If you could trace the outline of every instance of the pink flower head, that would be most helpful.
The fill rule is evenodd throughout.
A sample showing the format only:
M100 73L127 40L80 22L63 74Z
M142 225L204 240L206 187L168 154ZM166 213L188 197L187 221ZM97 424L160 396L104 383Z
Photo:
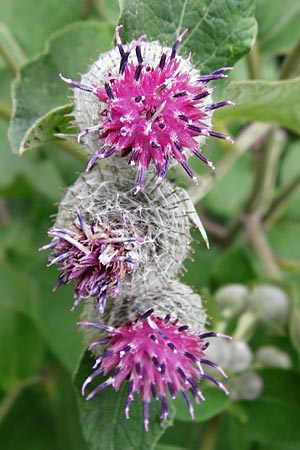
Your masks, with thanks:
M126 273L130 273L137 262L132 258L131 253L133 249L133 243L142 241L142 238L126 237L120 235L116 235L116 230L105 229L99 230L92 225L88 226L78 209L77 212L78 222L74 222L72 230L61 228L53 228L48 231L49 236L54 237L51 243L41 248L41 250L52 248L52 252L49 258L49 265L57 264L61 273L60 274L54 289L56 289L63 284L74 282L76 286L75 295L75 301L72 309L79 304L82 299L93 297L97 298L98 306L100 314L103 314L108 296L114 296L118 293L121 283L124 278Z
M203 154L199 148L199 143L206 137L212 136L233 142L230 137L212 130L211 125L212 111L223 106L232 105L232 101L211 102L212 89L207 86L210 81L228 77L224 73L232 67L223 67L207 75L202 75L192 67L189 61L177 56L177 49L188 29L182 32L171 49L160 47L161 55L157 63L148 62L144 60L142 48L153 51L158 50L157 42L143 44L144 35L124 48L120 38L119 31L122 26L116 28L115 36L120 57L119 69L115 72L108 70L102 86L97 84L97 78L94 85L87 85L61 76L62 80L74 87L91 93L97 97L102 104L96 124L83 129L77 139L92 132L99 132L99 147L88 164L87 171L91 168L97 159L108 157L115 153L120 153L122 157L129 156L129 164L136 165L138 171L136 192L141 188L143 173L153 161L159 181L165 177L172 157L176 160L197 184L197 179L188 165L186 150L195 155L212 168L213 164ZM131 56L134 49L136 56L136 60ZM101 67L101 57L98 63Z
M173 400L179 391L187 403L190 414L194 415L193 407L188 392L189 391L197 402L205 400L197 382L206 378L214 383L227 394L228 392L223 384L215 378L204 372L203 365L210 365L227 377L219 366L205 358L205 350L209 344L204 341L206 337L220 336L228 338L228 336L210 332L198 334L189 331L189 325L178 326L178 320L172 320L169 313L163 319L155 315L152 307L134 321L128 321L118 328L91 322L79 322L79 324L94 327L107 332L107 338L92 343L89 348L99 345L107 344L107 348L97 359L93 367L94 371L85 381L82 387L82 395L85 395L86 388L98 375L111 373L110 377L91 391L86 398L89 400L106 387L112 386L117 392L124 380L128 380L128 395L125 407L125 416L129 419L129 408L136 392L140 394L144 405L144 427L148 432L149 416L149 406L151 398L161 401L161 410L160 417L165 420L168 418L168 407L167 398L168 392Z

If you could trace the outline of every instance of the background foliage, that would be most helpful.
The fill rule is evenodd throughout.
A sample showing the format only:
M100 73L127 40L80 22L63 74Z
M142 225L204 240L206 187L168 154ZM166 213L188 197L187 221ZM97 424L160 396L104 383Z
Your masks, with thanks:
M0 286L0 443L4 450L104 450L108 449L205 450L299 450L300 383L299 366L300 336L300 214L299 210L300 124L300 8L298 0L257 0L256 8L253 0L176 0L172 2L131 0L76 0L37 2L32 0L2 0L0 24L0 202ZM170 421L161 427L154 404L150 433L144 434L139 403L135 402L130 421L123 419L124 388L119 395L109 391L88 403L77 394L86 373L90 370L91 360L83 351L80 335L75 324L78 312L71 313L72 289L65 288L52 294L57 270L46 267L47 255L36 250L47 241L46 231L65 188L71 184L85 165L75 144L59 138L60 133L71 132L66 114L71 108L66 87L58 78L59 71L75 79L100 52L111 48L115 24L124 23L122 38L126 41L145 33L150 37L171 44L182 29L188 27L189 31L181 48L183 55L192 52L194 64L204 73L226 65L236 65L227 82L215 90L215 99L233 99L237 106L215 113L214 129L231 133L236 141L235 145L210 141L204 149L216 165L215 175L193 161L194 170L202 175L200 186L190 186L180 170L170 173L173 179L188 189L210 237L211 250L207 251L195 232L193 261L187 261L184 279L202 295L210 317L210 329L225 330L244 343L252 355L249 364L242 370L229 367L231 397L229 399L212 387L203 387L207 401L196 408L195 421L191 421L179 400L175 400ZM243 308L236 312L219 296L220 288L233 283L242 285L249 290ZM284 365L278 355L269 363L259 361L256 351L267 345L285 353ZM251 398L248 374L258 377L263 389ZM276 314L277 294L288 298L288 310ZM273 287L257 300L256 287L262 284ZM237 363L242 361L246 352L235 351ZM22 158L17 155L30 149Z

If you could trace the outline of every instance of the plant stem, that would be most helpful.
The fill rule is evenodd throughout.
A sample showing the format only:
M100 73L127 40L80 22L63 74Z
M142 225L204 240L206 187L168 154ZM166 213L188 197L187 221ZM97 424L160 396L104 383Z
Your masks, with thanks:
M280 80L285 79L292 78L296 77L300 75L300 40L298 40L293 48L284 60L283 64L281 66L279 77Z
M247 55L247 61L249 76L252 79L261 79L263 78L262 73L261 62L260 53L259 53L257 41L256 40L251 50Z
M0 99L0 117L8 121L9 119L10 121L11 113L11 109L10 105L6 102L5 102Z
M273 125L254 122L244 129L242 131L238 137L232 150L222 158L222 159L217 165L215 173L206 175L201 177L201 182L200 186L192 186L188 191L191 198L194 204L197 204L201 199L207 195L209 191L213 188L217 181L223 177L231 169L238 159L250 149L254 145L263 140L273 126Z
M300 175L297 175L296 177L284 186L275 198L269 207L266 211L263 217L263 221L269 223L278 220L284 208L298 189L300 185Z
M266 276L276 279L281 279L281 274L279 269L276 263L275 258L273 254L268 242L262 225L260 216L256 213L252 213L244 216L244 222L246 233L251 244L259 260L264 271Z
M68 140L62 139L58 139L54 141L55 144L61 148L67 153L71 155L81 161L85 163L87 163L89 158L88 154L82 150L81 146L74 142Z
M223 416L219 414L208 421L204 429L204 433L203 437L201 441L201 446L199 450L215 450L218 437L219 433L219 431Z

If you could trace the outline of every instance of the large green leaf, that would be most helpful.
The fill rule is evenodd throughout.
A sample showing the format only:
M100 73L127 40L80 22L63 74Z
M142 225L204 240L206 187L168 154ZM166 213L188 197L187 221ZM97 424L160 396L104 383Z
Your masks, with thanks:
M267 122L277 122L281 125L299 134L300 126L300 111L299 107L300 99L300 77L291 80L275 81L271 82L267 81L250 81L230 82L226 87L224 94L225 97L235 101L236 104L234 108L228 108L218 112L218 117L227 120L239 119L256 120Z
M248 0L179 0L162 2L158 0L147 1L125 0L121 2L121 16L119 22L124 25L123 36L124 41L130 41L138 36L146 33L148 38L158 40L171 46L178 36L187 27L190 32L185 36L182 46L181 51L185 53L192 52L194 62L200 70L206 72L227 65L232 65L251 48L256 32L256 22L254 16L254 0Z
M45 52L23 66L13 86L13 116L9 131L10 142L14 152L22 152L37 145L50 140L52 131L56 134L65 131L69 121L63 115L70 110L57 109L66 104L69 91L65 84L59 79L58 74L61 72L68 77L78 78L78 72L85 72L87 62L98 57L98 52L110 46L113 34L112 27L103 23L86 22L71 25L50 39ZM47 116L51 112L51 116Z
M0 306L0 351L1 355L0 364L0 387L6 390L11 388L18 382L34 374L40 368L45 349L44 343L41 335L32 321L25 315L14 309L13 302L10 298L11 306ZM8 294L4 289L2 296Z
M262 52L282 53L288 51L299 36L300 8L300 4L298 0L257 0L256 15L259 27L258 30L258 35L259 47Z
M6 25L7 35L11 34L16 40L22 52L29 57L42 50L45 40L50 34L71 23L82 18L83 14L82 4L84 2L80 0L51 0L51 2L47 2L31 0L1 0L1 20ZM0 44L5 45L11 43L13 39L4 39ZM11 52L11 45L6 49ZM19 56L17 61L20 61Z
M258 400L250 402L242 402L243 410L243 418L239 424L241 430L249 439L271 445L275 444L279 446L283 449L287 448L291 444L296 444L300 445L300 430L299 426L300 406L300 374L295 372L277 369L265 370L260 372L264 383L264 389L262 395Z
M228 397L221 391L216 388L204 387L206 388L200 388L206 400L199 405L195 405L194 409L195 421L200 422L205 421L215 416L225 410L226 408L231 402L230 398ZM188 410L184 399L180 396L178 396L175 401L176 413L176 420L186 421L190 421L192 420Z
M81 387L83 382L91 373L93 361L86 352L82 359L75 378L75 383L78 394L78 398L80 414L84 435L89 445L91 450L150 450L154 448L158 440L165 430L170 426L175 413L174 408L170 407L170 420L162 422L159 418L159 412L160 406L158 402L152 401L150 408L150 415L149 432L144 431L143 421L142 402L137 394L130 408L130 419L126 420L124 412L127 395L127 387L124 382L120 389L116 394L111 387L109 387L100 392L94 399L87 401L81 396ZM99 384L105 380L101 377L98 377Z
M45 365L40 373L35 377L26 380L12 391L2 401L14 400L4 412L0 406L0 413L6 413L0 417L1 426L0 431L1 448L8 450L86 450L80 427L74 392L70 377L58 366L53 365L53 360L51 364Z

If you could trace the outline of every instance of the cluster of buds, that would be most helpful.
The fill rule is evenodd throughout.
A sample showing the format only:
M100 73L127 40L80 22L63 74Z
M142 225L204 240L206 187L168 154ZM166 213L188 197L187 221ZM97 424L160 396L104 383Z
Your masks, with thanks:
M208 136L232 141L230 137L211 129L212 112L216 109L233 103L229 101L212 103L210 81L225 78L230 67L224 67L204 76L191 65L190 58L185 59L177 55L177 50L187 30L183 31L171 48L163 47L157 42L147 42L144 35L126 46L122 44L119 25L115 31L116 47L101 56L79 82L60 75L61 79L74 88L74 118L79 129L78 142L83 141L83 147L90 157L86 170L68 190L60 205L55 224L48 233L53 240L41 249L51 249L48 265L58 265L59 275L55 288L68 283L75 284L75 300L72 310L80 303L83 307L80 325L83 329L85 342L96 359L92 373L82 385L82 395L86 395L87 386L101 374L109 377L90 391L86 398L90 399L109 385L117 391L122 383L128 383L128 395L124 415L129 418L129 408L135 393L140 393L144 406L144 428L148 431L149 419L149 404L152 397L161 402L161 419L168 419L167 395L174 399L178 392L183 396L193 418L193 408L189 393L197 402L205 400L198 385L204 378L211 381L228 394L225 386L216 378L205 371L204 366L210 366L226 376L221 367L206 358L207 338L220 335L205 330L205 313L199 296L188 287L178 282L176 278L190 249L190 227L195 223L207 243L206 234L187 193L164 179L170 165L177 161L195 183L199 182L187 162L189 155L195 155L213 170L213 163L205 156L200 147ZM128 164L124 165L120 157L128 157Z

